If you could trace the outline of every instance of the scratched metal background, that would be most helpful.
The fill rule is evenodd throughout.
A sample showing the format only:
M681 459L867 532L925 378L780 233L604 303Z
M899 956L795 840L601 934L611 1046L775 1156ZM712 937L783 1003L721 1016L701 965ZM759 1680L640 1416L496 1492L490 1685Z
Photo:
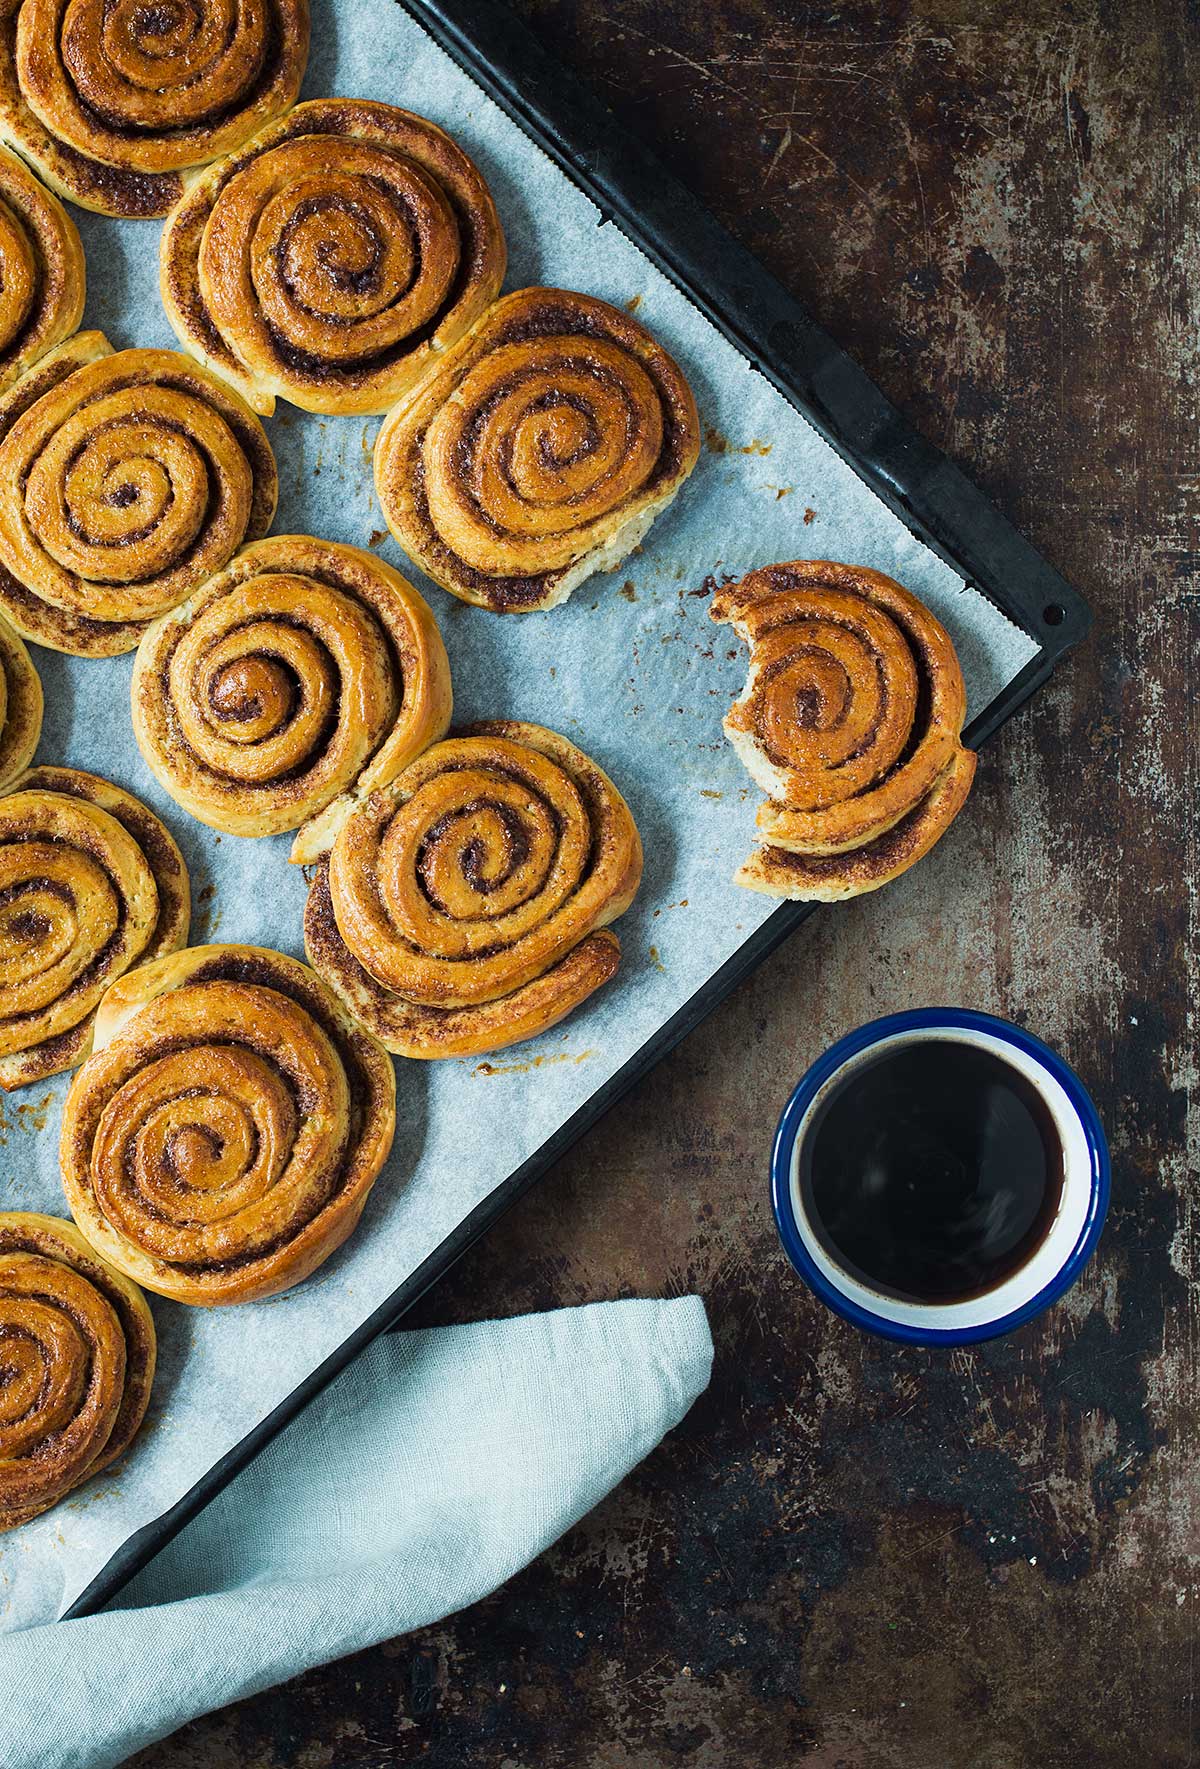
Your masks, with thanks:
M1198 714L1197 366L1200 14L1187 0L840 0L519 0L525 19L823 320L926 432L958 458L1094 603L1095 639L988 752L969 814L933 858L882 895L818 918L566 1161L421 1311L427 1322L697 1287L708 1300L719 1350L712 1389L676 1436L582 1527L496 1597L449 1623L338 1665L196 1725L137 1759L138 1769L372 1769L413 1762L449 1769L755 1769L804 1761L819 1769L1173 1769L1193 1762L1200 1520L1195 1274ZM949 1355L888 1350L837 1324L794 1283L774 1242L764 1183L769 1132L791 1081L820 1047L868 1015L945 998L1013 1016L1059 1044L1096 1092L1115 1148L1115 1199L1100 1257L1069 1301L1005 1343Z

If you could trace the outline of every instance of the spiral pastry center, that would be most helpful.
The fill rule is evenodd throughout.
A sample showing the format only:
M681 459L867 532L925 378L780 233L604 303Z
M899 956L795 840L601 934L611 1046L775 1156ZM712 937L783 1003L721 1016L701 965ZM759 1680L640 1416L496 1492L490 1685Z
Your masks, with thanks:
M69 0L62 17L61 42L63 65L80 99L113 128L152 131L181 128L207 119L237 103L257 79L265 61L268 44L268 15L262 0Z
M395 707L386 640L369 608L330 586L287 573L266 573L227 595L216 597L198 615L171 655L168 676L171 709L191 754L217 775L252 786L286 786L289 777L318 765L335 779L334 791L354 776Z
M537 726L505 721L435 745L358 807L339 830L329 858L329 899L344 946L383 989L427 1007L473 1007L511 995L545 974L592 932L623 913L637 888L642 862L640 842L630 812L611 782L568 741Z
M211 1046L170 1054L132 1078L110 1102L101 1120L95 1150L96 1163L127 1165L138 1177L132 1200L119 1189L107 1194L111 1219L155 1251L170 1247L178 1230L223 1223L256 1205L278 1183L296 1134L296 1107L286 1084L268 1063L251 1052Z
M227 660L209 658L201 672L203 700L210 710L215 723L232 742L256 743L286 726L297 698L298 684L294 673L281 658L261 654L235 655ZM324 683L326 660L318 656L315 663Z
M185 988L150 1005L137 1020L138 1043L114 1057L116 1073L96 1125L91 1148L91 1180L96 1200L111 1226L145 1252L171 1264L205 1268L259 1256L312 1220L331 1193L349 1133L349 1088L344 1068L327 1035L302 1006L267 988L215 982ZM185 1027L185 1043L173 1047Z
M727 730L747 737L770 767L789 771L792 802L813 808L838 802L895 767L911 737L920 681L911 650L903 632L886 612L853 595L827 590L817 602L808 591L778 594L770 605L767 623L755 639L750 677L745 694L728 715Z
M459 270L461 245L455 214L438 183L412 160L365 143L339 142L336 166L313 164L324 152L320 142L304 136L265 153L228 181L214 204L201 245L200 268L217 323L238 332L242 284L228 275L228 267L244 251L253 298L279 349L310 359L348 365L404 346L441 311Z
M97 583L130 583L162 572L186 558L208 515L210 484L206 443L214 455L228 457L232 496L248 516L252 488L251 471L222 417L198 402L187 401L186 427L180 424L179 396L167 388L129 388L81 408L59 427L31 467L25 490L26 516L45 549L65 569Z
M654 473L663 443L663 407L654 382L632 354L603 339L562 337L506 344L484 356L463 376L454 395L434 415L423 441L428 505L433 522L462 558L479 570L543 571L567 565L596 545L596 528L637 495Z
M85 334L76 355L64 356L60 378L16 419L0 444L0 560L34 600L34 631L67 651L96 656L131 648L147 620L175 606L228 561L243 542L265 532L276 504L277 480L274 458L258 420L218 378L173 352L135 349L111 354L100 334Z
M570 777L550 760L528 751L511 778L496 768L465 767L432 775L400 806L382 833L376 863L379 897L393 930L426 953L458 959L512 943L543 924L578 889L590 856L591 834L586 806Z

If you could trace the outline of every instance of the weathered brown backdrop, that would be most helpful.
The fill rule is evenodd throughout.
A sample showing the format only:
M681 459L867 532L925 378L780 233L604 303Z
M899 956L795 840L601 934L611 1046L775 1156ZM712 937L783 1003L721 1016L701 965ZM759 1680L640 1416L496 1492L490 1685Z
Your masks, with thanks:
M814 311L924 430L961 462L1094 604L1095 638L987 752L970 812L931 860L882 895L816 919L556 1170L420 1312L427 1323L695 1287L707 1298L718 1348L713 1387L682 1428L600 1511L503 1592L452 1622L343 1663L193 1727L138 1759L138 1769L374 1769L413 1761L447 1769L767 1769L803 1761L817 1769L1170 1769L1193 1762L1200 1552L1200 1422L1195 1285L1198 718L1193 693L1200 597L1197 395L1200 14L1185 0L841 0L519 0L525 19ZM872 1014L942 999L1009 1014L1059 1044L1096 1093L1114 1145L1114 1204L1099 1258L1066 1304L1003 1343L950 1355L897 1351L859 1336L822 1311L790 1275L771 1230L764 1174L771 1127L793 1079L821 1045Z

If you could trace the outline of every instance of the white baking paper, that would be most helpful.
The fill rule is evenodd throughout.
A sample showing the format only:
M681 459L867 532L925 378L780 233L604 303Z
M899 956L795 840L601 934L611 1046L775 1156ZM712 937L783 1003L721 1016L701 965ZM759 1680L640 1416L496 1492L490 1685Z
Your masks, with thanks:
M772 913L773 902L731 886L731 873L751 847L758 797L722 735L721 716L745 679L745 654L728 629L710 623L703 579L799 555L863 562L897 577L931 606L954 635L974 711L986 705L1036 652L1033 643L909 534L812 429L403 11L380 0L314 0L313 53L303 96L352 95L391 101L429 116L454 133L488 176L509 238L509 288L544 282L582 289L634 310L678 358L694 387L708 441L694 475L635 557L549 614L500 617L459 603L407 568L374 502L370 454L378 420L308 417L283 404L267 426L281 469L277 532L302 531L377 549L415 578L436 611L451 657L458 718L518 717L564 732L602 763L629 800L644 838L647 865L638 901L618 926L624 955L617 979L557 1030L486 1062L400 1063L397 1143L351 1242L298 1291L262 1304L202 1312L152 1298L161 1348L148 1424L122 1464L37 1521L0 1539L0 1628L24 1627L62 1612L130 1535L161 1515L361 1323L452 1230L641 1046ZM91 768L130 789L160 813L180 841L192 873L195 941L253 941L302 956L303 876L286 861L290 836L256 842L212 833L177 808L153 781L132 740L128 701L130 658L89 662L36 651L48 705L39 759ZM87 325L102 328L116 347L174 344L157 293L158 224L119 223L76 211L88 259ZM8 1096L0 1107L0 1206L66 1214L55 1152L66 1077Z

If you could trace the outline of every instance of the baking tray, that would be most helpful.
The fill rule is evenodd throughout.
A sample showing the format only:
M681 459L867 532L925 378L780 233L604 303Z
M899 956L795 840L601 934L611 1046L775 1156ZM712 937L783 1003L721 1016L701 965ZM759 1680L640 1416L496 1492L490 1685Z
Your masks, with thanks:
M1041 684L1091 625L1087 604L1017 532L960 470L914 429L793 298L640 146L623 134L610 113L549 57L516 19L493 0L397 0L432 36L687 296L750 363L776 387L914 534L1005 613L1038 647L1030 662L972 720L964 734L973 747L984 743ZM396 1322L556 1160L771 953L811 913L812 905L782 905L641 1048L453 1231L355 1332L165 1513L129 1538L64 1614L72 1618L97 1611L368 1343Z

